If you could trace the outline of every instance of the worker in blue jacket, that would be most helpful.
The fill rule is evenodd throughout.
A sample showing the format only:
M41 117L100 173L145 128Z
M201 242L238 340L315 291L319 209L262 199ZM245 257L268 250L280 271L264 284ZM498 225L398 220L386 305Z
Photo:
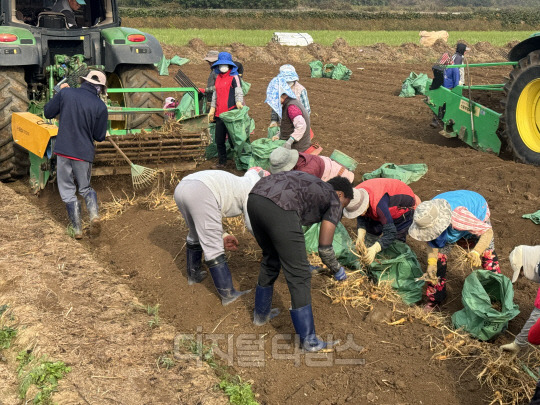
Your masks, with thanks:
M443 87L450 89L452 89L457 86L459 85L460 79L460 72L459 68L451 67L449 67L444 70L444 78Z
M96 70L91 70L85 77L81 77L81 86L77 88L70 88L67 84L63 84L61 90L44 106L44 114L46 118L51 119L59 115L59 128L54 147L54 152L57 157L57 181L60 195L66 206L73 230L75 239L82 239L81 210L81 205L76 195L77 187L80 195L84 198L90 218L90 234L97 235L100 231L97 195L95 191L90 185L92 164L94 159L95 150L94 141L100 142L106 139L108 116L106 104L99 97L101 93L106 93L106 77L104 73Z

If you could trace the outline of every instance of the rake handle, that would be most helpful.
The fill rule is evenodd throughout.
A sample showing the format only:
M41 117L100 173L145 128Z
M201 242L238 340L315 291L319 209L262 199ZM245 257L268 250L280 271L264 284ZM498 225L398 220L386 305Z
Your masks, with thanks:
M115 148L120 154L130 165L131 166L133 166L133 164L131 161L119 147L112 139L110 136L106 136L109 141Z

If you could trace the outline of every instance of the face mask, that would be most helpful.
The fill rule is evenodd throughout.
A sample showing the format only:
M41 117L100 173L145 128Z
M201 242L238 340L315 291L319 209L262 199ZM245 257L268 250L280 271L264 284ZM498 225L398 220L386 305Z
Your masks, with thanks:
M291 87L293 86L295 82L293 81L291 82L287 82L288 86Z
M221 73L225 73L229 70L229 66L227 65L219 65L219 70Z

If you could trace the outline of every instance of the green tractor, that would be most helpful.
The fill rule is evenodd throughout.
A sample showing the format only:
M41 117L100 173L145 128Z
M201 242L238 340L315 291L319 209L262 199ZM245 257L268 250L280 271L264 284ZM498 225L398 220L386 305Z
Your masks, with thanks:
M147 163L155 160L168 161L181 155L178 150L186 146L186 140L168 137L165 141L160 135L141 140L141 135L163 126L166 112L164 105L165 92L173 93L176 98L180 92L192 94L196 106L196 114L199 115L199 91L195 88L161 88L157 64L164 58L161 46L155 37L135 29L122 27L116 0L87 0L73 11L76 24L69 24L65 13L56 12L55 0L0 0L0 101L0 181L6 182L30 174L31 187L36 192L43 188L50 177L54 179L54 157L51 153L54 142L52 137L45 151L37 154L34 150L22 147L12 137L12 113L29 111L39 116L45 104L54 94L54 89L62 80L72 86L78 86L78 78L94 68L103 70L107 74L108 98L110 133L118 136L117 142L131 159L143 159ZM123 172L114 167L125 163L107 141L97 147L94 174L117 174ZM204 120L200 120L190 126L195 133L191 140L191 149L196 150ZM57 0L68 7L69 0ZM184 153L189 157L198 157L196 153ZM178 118L178 111L168 113Z
M540 31L512 48L508 55L508 62L454 65L450 67L464 67L469 78L468 68L510 65L514 67L505 83L488 85L471 85L459 86L450 90L442 87L442 78L437 73L426 93L426 103L443 124L442 136L457 137L472 147L478 150L499 154L503 145L511 151L515 160L528 164L540 166ZM503 93L499 112L473 101L473 90L475 99L481 99L485 93L499 92Z

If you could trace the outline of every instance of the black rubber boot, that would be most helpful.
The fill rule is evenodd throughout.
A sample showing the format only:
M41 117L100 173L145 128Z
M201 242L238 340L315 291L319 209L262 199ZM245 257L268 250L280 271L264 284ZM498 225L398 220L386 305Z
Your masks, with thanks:
M225 306L235 301L239 297L251 291L252 290L238 291L234 288L230 271L224 253L216 258L205 262L209 268L216 289L222 300L222 305Z
M197 243L186 242L186 267L187 271L188 285L199 283L205 279L207 275L207 271L201 270L202 255L203 253L201 245Z
M309 305L295 309L290 309L291 318L296 332L300 337L300 342L301 346L305 351L312 352L316 352L326 348L330 348L340 342L338 341L324 342L318 338L315 331L313 314L311 304Z
M74 239L82 239L81 213L81 206L78 200L74 202L66 203L66 206L68 214L74 234Z
M98 211L99 206L98 204L97 195L95 191L91 189L84 197L87 209L89 213L90 221L90 234L94 236L98 236L101 231L101 224Z
M255 295L255 300L254 319L253 323L258 326L263 325L273 318L279 314L280 310L277 308L271 309L272 302L273 290L273 285L266 287L262 287L257 284Z

